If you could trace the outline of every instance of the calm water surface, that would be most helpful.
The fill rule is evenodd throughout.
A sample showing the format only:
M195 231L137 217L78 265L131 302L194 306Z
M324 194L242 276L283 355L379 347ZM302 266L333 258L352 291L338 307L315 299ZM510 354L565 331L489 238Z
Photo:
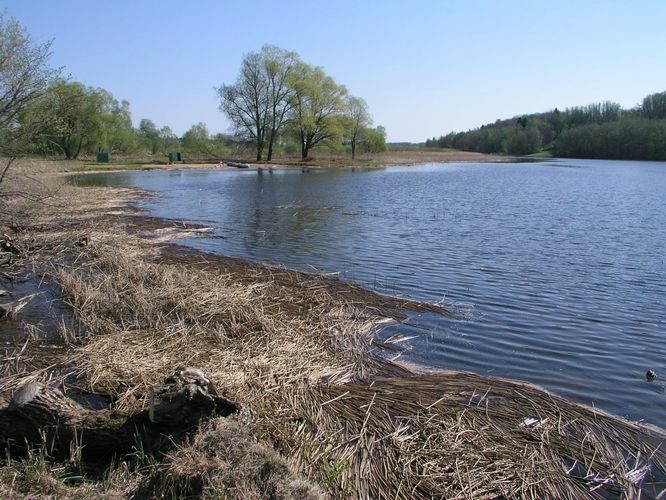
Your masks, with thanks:
M408 323L383 332L416 335L402 359L432 366L467 370L533 382L576 400L631 418L666 426L666 163L557 160L540 163L508 164L450 164L368 171L332 170L303 174L298 170L262 174L240 170L208 171L134 172L86 176L78 182L142 187L157 191L161 196L144 204L154 215L205 223L216 227L215 238L189 240L185 243L204 250L282 264L301 269L334 272L383 292L442 302L457 311L455 320L427 314L413 316ZM647 368L655 370L660 378L649 384L644 377Z

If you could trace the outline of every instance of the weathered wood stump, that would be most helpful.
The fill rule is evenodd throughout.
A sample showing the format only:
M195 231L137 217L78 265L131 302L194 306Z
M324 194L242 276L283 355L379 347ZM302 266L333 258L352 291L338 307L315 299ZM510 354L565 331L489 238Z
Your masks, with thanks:
M213 414L225 416L237 411L239 407L222 397L218 396L214 385L201 370L193 368L177 368L174 374L166 379L164 385L154 386L151 390L150 399L149 418L151 422L181 427L195 425L202 419Z
M84 407L64 394L61 390L39 382L30 382L16 392L7 408L0 411L0 443L20 448L41 443L45 440L55 452L67 453L75 440L83 447L84 452L99 456L130 452L140 439L143 444L159 440L160 436L190 429L204 419L214 416L227 416L239 410L238 406L226 399L217 395L213 385L201 371L192 368L178 370L161 385L152 388L150 408L132 415L112 410L92 410Z
M72 442L76 441L85 446L87 450L93 453L106 453L110 450L122 450L131 449L132 442L131 425L125 425L132 419L111 410L95 411L89 410L67 397L59 389L37 382L32 382L19 389L12 399L7 409L0 413L0 441L13 444L19 447L39 443L44 439L57 450L67 450Z

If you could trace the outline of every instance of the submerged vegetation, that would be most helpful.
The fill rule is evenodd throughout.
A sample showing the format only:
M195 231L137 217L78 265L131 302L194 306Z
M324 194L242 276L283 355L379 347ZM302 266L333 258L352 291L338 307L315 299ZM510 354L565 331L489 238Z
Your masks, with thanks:
M546 112L521 116L495 122L467 132L453 133L426 141L426 147L453 148L474 152L520 155L528 155L546 150L559 157L637 160L666 160L666 91L646 96L641 104L631 109L623 109L619 104L607 102Z

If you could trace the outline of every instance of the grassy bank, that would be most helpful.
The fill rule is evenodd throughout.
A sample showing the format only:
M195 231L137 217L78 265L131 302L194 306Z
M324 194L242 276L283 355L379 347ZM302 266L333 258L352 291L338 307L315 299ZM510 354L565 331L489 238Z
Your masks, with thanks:
M12 263L3 270L7 276L23 276L56 284L72 318L59 324L57 349L38 328L26 326L26 333L5 349L0 377L0 391L6 403L28 381L39 380L68 394L96 395L117 413L130 416L149 406L150 390L181 365L202 369L221 393L244 408L235 418L213 418L196 429L169 436L168 444L155 448L137 442L133 453L102 460L75 446L65 457L52 453L47 443L33 443L29 454L15 446L1 464L0 491L4 497L114 497L357 498L573 498L601 496L637 496L642 489L654 493L661 485L649 484L666 470L665 454L656 448L663 438L655 431L573 404L531 385L459 372L422 373L388 361L374 337L385 322L400 320L408 309L447 314L440 306L384 296L331 278L191 251L174 244L174 238L202 230L138 214L132 204L147 194L127 189L81 188L66 185L44 164L23 164L12 173L2 197L3 228L13 248Z

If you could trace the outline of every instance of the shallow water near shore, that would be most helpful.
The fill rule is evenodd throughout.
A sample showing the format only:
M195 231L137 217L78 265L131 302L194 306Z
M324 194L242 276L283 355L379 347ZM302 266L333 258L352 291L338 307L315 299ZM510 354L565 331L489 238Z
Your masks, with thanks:
M402 334L416 337L400 344L403 360L429 366L464 370L533 382L577 401L629 418L664 426L666 416L666 163L554 160L537 163L427 165L376 170L279 170L274 173L238 170L130 172L76 176L77 184L137 187L153 190L160 195L142 204L152 215L214 226L213 238L188 239L183 242L199 249L290 266L299 269L339 273L340 278L354 280L380 292L445 304L456 312L453 320L435 314L414 314L408 323L387 328L382 335ZM649 368L659 376L651 384L644 376Z
M29 337L43 345L56 345L61 343L61 339L58 333L58 328L64 323L70 324L71 315L61 300L56 286L46 281L29 274L25 274L14 279L0 278L0 288L3 292L0 303L7 304L15 303L23 299L29 299L15 317L3 317L0 323L0 347L23 345Z

